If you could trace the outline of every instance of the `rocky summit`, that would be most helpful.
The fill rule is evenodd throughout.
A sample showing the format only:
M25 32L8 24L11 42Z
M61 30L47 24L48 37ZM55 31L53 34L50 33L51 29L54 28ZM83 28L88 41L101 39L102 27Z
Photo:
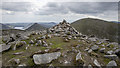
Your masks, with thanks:
M61 35L64 34L62 35L67 34L68 35L79 34L79 33L75 28L71 27L69 23L66 22L66 20L63 20L63 22L61 22L57 25L56 25L48 30L50 31L48 32L52 33L56 33Z
M90 68L99 67L97 68L102 68L103 66L108 67L112 66L113 67L120 67L120 47L118 43L116 42L110 42L109 39L102 39L98 38L94 35L90 35L90 36L85 35L80 32L79 32L73 27L65 20L63 20L63 21L56 25L50 28L45 30L35 31L27 31L20 33L20 32L16 34L12 33L9 35L3 36L2 39L0 46L4 47L3 48L0 52L2 52L2 58L3 66L46 66L53 67L53 68L57 66L80 66L84 67L88 66Z

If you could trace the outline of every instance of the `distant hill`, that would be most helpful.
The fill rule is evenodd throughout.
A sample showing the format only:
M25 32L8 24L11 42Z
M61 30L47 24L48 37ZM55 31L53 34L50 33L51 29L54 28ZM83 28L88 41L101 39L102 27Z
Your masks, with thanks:
M31 24L26 30L42 30L47 29L41 25L37 23L33 23L35 24Z
M26 22L22 23L18 22L20 23L5 23L5 25L10 26L13 28L17 27L21 27L25 28L25 29L34 24L33 22L28 22L24 23ZM49 28L57 24L53 22L35 22L37 23L44 27Z
M76 21L70 24L80 32L87 35L94 35L100 38L106 38L111 40L112 41L118 41L120 35L120 31L118 29L120 28L120 24L106 21L98 19L88 18L83 18L85 19L81 19Z
M49 23L37 23L47 28L49 28L57 24L58 23L51 22Z
M13 29L13 28L7 25L0 23L0 30L12 29Z
M116 21L110 21L116 23L120 23L120 22Z

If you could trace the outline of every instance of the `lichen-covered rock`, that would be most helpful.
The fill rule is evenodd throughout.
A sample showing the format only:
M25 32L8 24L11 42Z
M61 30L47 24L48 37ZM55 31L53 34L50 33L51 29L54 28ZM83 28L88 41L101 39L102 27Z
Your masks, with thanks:
M37 54L33 55L34 63L37 64L44 64L49 63L53 60L58 59L56 58L60 57L61 53L59 52L53 52L55 53L51 53L41 54Z

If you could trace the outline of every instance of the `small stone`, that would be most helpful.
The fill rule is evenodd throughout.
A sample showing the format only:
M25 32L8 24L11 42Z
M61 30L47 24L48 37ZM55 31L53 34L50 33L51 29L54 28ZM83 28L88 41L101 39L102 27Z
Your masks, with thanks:
M119 57L116 55L104 55L105 58L109 58L110 59L115 60Z
M110 55L114 53L113 52L111 49L109 52L108 50L106 54Z
M96 45L95 45L90 48L94 51L98 50L99 47Z
M76 60L80 60L78 59L82 60L81 52L79 52L76 57Z
M36 43L35 46L38 46L40 44Z
M34 44L34 41L32 40L30 40L29 44Z
M89 48L88 53L91 53L92 51L92 49L90 49Z
M38 45L42 45L42 41L40 40L37 41Z
M88 48L87 48L83 51L88 51L90 49Z
M46 49L45 52L49 52L50 49Z
M105 49L106 48L101 48L99 51L102 53L104 53Z
M16 52L18 53L13 53L13 55L19 55L23 53L24 52Z
M14 59L14 60L16 64L20 64L20 59Z
M107 64L107 68L113 68L117 66L117 63L113 60L111 61Z
M102 68L99 62L98 62L95 58L94 63L97 67Z
M49 45L47 44L43 44L43 47L47 47Z
M88 65L88 68L93 68L92 65Z
M120 56L120 49L118 49L113 52L116 54L119 58Z
M20 66L26 66L26 64L19 64L21 65L17 65Z

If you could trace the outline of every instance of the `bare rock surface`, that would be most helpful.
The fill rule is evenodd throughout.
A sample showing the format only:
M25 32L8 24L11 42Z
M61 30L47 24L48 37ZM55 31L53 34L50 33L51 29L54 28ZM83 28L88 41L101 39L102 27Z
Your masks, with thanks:
M33 55L34 63L37 64L44 64L49 63L53 60L58 59L56 58L60 57L61 53L59 52L56 52L52 53L40 54Z

